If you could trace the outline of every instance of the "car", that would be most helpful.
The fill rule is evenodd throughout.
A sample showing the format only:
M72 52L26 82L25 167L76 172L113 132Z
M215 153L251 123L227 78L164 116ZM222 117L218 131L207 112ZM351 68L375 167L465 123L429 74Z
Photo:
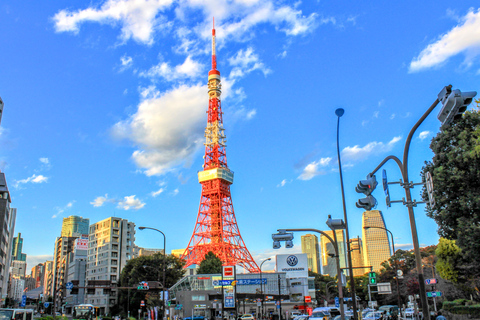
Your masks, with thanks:
M299 315L294 318L292 319L295 320L308 320L309 318L309 316L307 315Z
M345 320L352 320L354 319L353 314L345 314ZM341 315L336 315L338 316L335 316L334 320L341 320Z
M377 310L370 308L366 308L362 310L362 318L366 316L367 313L372 312Z
M308 319L311 320L322 320L327 319L327 320L331 318L331 314L329 313L328 308L318 308L314 309L311 315Z
M377 320L382 318L383 311L372 311L368 313L363 318L363 320Z
M255 320L255 317L251 314L244 314L238 319L243 320Z

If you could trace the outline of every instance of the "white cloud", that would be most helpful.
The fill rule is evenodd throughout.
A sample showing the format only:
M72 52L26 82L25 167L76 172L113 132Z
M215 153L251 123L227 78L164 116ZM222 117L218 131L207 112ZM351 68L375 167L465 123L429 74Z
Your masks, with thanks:
M120 70L123 71L127 69L133 65L133 58L129 56L125 55L120 58L121 64L121 66Z
M43 263L47 261L52 261L53 259L53 255L36 255L36 256L28 254L26 258L27 266L27 270L29 270L35 266L41 263Z
M271 72L261 61L258 55L255 53L253 48L250 47L245 50L242 49L237 52L235 56L228 59L229 63L233 67L228 78L233 79L240 78L253 71L258 70L262 71L265 76Z
M322 158L318 161L315 161L309 164L305 167L303 171L298 178L298 179L303 180L309 180L316 176L321 174L325 174L325 172L323 171L319 171L319 167L325 167L329 165L332 159L332 158L328 157L326 158Z
M427 46L419 55L419 56L413 59L410 65L409 72L416 72L425 69L435 67L445 62L451 57L463 52L467 55L465 61L467 65L471 63L471 60L480 54L480 9L475 10L471 9L464 17L460 18L459 24L445 34L441 36L439 40Z
M164 174L187 159L191 158L196 151L203 146L204 138L205 114L207 99L207 88L203 85L190 86L182 85L162 94L151 88L149 97L140 103L136 113L126 120L117 123L112 129L113 136L122 139L127 139L134 143L137 148L133 153L132 157L137 166L148 176Z
M178 195L179 191L179 189L178 188L174 190L174 191L170 194L174 196Z
M140 200L135 198L137 196L133 195L130 195L132 196L125 196L123 200L118 201L117 209L118 208L125 210L135 209L136 210L143 208L146 204Z
M16 181L15 180L14 186L17 188L21 187L22 184L33 183L37 183L35 184L47 182L49 178L42 175L38 175L34 174L31 177L24 179Z
M64 212L69 209L73 207L73 204L77 201L73 200L66 205L62 207L55 207L55 209L57 212L52 217L52 218L56 218L57 217Z
M166 62L162 62L155 66L151 67L148 71L139 73L143 77L153 78L162 77L168 81L172 81L180 79L184 79L189 78L194 79L198 77L202 74L203 70L203 66L198 62L192 59L189 55L182 64L178 65L173 68Z
M172 4L173 0L108 0L98 8L90 7L86 9L73 12L66 10L59 11L53 18L57 32L71 32L78 33L82 23L89 22L97 22L103 24L108 24L115 25L117 22L122 25L122 30L121 39L125 41L131 38L138 42L148 44L153 44L153 32L160 27L164 18L158 13L167 8Z
M387 143L377 142L371 142L363 147L356 145L352 147L345 147L342 151L342 158L348 161L357 160L363 160L367 158L372 154L377 154L386 152L391 150L397 142L401 140L401 137L395 137Z
M49 164L49 159L47 158L41 158L38 160L44 164Z
M419 135L419 139L423 140L427 138L430 135L430 131L422 131Z
M390 118L392 121L396 116L395 112L394 114L391 115Z
M151 192L150 194L152 197L156 197L165 191L165 188L160 188L159 190Z
M117 204L117 208L125 210L135 209L137 210L143 208L145 205L145 203L138 199L137 199L135 195L130 196L126 196L122 199L109 199L107 193L105 196L101 196L97 197L94 201L90 202L94 207L100 207L104 205L106 203L115 203Z
M286 186L284 185L288 182L286 181L288 180L284 179L280 182L281 183L277 185L277 187L281 187Z
M375 111L373 114L373 116L374 118L378 118L379 114L379 111Z

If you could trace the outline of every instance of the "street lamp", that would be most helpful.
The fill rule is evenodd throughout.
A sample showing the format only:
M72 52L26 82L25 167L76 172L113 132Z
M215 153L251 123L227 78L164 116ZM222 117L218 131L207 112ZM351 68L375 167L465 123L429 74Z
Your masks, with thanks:
M166 238L165 234L161 231L157 229L149 227L144 227L142 226L138 229L141 230L148 229L156 231L162 234L164 238L164 250L163 273L162 292L163 290L162 299L162 319L166 318L165 317L165 280L166 260Z
M370 228L374 228L381 229L386 231L390 234L392 241L392 247L394 260L395 266L395 275L397 290L397 301L400 312L399 314L401 314L402 307L401 306L401 302L399 290L399 286L398 277L399 277L398 272L398 262L394 245L394 239L393 235L391 231L383 227L377 226L365 226L364 229L366 230Z
M316 232L322 234L331 242L334 247L335 254L334 257L336 257L336 263L338 278L338 285L340 308L340 312L341 320L345 320L345 317L343 303L343 296L341 272L339 255L339 251L337 242L333 239L325 232L317 229L307 228L296 228L294 229L278 229L279 233L277 234L272 234L272 238L274 242L273 248L276 249L280 248L280 241L285 241L287 249L291 244L290 249L293 245L292 242L293 234L286 232L289 231ZM331 224L338 226L339 222L337 220L344 222L340 219L333 220L329 218ZM329 222L327 220L327 225Z
M260 276L261 294L262 298L261 305L261 317L264 318L264 303L265 297L263 291L263 286L262 271L261 269L264 262L272 260L270 259L272 258L268 258L264 260L263 260L259 267L260 271Z
M347 216L344 190L343 179L341 161L339 145L339 125L340 117L342 117L344 113L344 109L339 108L334 111L337 116L337 153L339 169L341 187L343 207L345 226L347 253L348 264L350 281L351 292L352 296L351 296L353 304L353 314L354 320L358 319L356 304L356 297L355 284L353 274L352 258L351 255L349 233Z

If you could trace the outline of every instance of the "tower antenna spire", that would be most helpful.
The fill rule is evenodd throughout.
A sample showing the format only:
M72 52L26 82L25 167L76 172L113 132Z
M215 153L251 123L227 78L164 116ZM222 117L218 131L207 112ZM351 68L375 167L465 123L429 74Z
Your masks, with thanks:
M215 46L216 48L215 35L215 27L214 18L213 16L213 20L212 37L212 70L216 70L216 53Z

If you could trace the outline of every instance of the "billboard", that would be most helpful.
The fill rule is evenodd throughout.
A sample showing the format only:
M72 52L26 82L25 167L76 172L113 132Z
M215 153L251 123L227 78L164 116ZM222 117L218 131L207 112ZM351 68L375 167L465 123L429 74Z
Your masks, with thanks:
M88 239L80 239L80 238L75 240L75 249L78 250L88 250Z
M299 253L297 254L284 254L276 256L276 268L277 272L286 272L286 278L304 278L308 277L308 262L306 253Z

